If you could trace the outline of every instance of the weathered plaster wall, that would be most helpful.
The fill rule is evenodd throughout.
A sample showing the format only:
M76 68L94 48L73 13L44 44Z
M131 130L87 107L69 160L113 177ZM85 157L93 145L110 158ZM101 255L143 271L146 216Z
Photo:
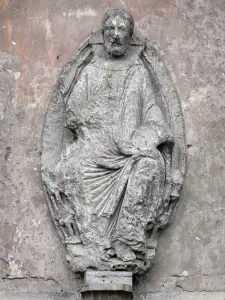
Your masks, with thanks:
M163 51L165 63L172 73L181 98L186 127L187 157L187 174L183 194L175 220L171 227L163 233L160 239L155 265L146 275L135 281L135 299L161 300L165 299L184 300L225 300L225 221L224 217L225 177L225 99L225 4L224 0L93 0L1 0L0 7L0 155L1 170L0 181L0 298L4 300L13 299L79 299L80 277L71 273L65 258L65 253L50 219L43 192L40 175L41 137L43 119L50 95L61 69L65 65L72 53L91 31L94 26L98 25L105 11L112 6L124 6L131 10L139 30Z

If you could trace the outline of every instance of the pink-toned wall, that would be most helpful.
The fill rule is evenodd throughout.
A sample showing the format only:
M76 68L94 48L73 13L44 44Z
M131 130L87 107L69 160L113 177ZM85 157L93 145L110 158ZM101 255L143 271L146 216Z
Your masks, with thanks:
M43 191L40 173L41 143L41 133L45 111L53 88L62 68L78 46L100 22L106 10L111 7L126 7L132 12L138 29L163 52L164 61L171 73L182 101L182 107L185 119L187 152L187 172L183 194L175 220L171 227L163 233L159 241L159 247L153 268L135 282L135 290L134 299L151 299L155 300L170 299L225 300L225 221L224 217L225 205L225 49L225 0L82 0L0 0L0 171L0 299L79 299L80 277L71 273L65 257L65 252L57 235L48 211Z

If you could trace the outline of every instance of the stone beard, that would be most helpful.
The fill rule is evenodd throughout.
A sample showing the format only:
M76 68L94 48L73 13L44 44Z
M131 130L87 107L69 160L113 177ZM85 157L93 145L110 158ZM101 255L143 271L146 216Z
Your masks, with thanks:
M75 140L64 148L56 165L50 168L48 178L53 178L55 193L49 192L50 198L56 203L60 203L59 207L63 207L64 216L57 217L59 224L64 226L63 233L68 252L67 258L75 271L84 271L89 268L96 268L100 270L129 270L140 273L148 268L155 253L157 230L165 225L162 216L168 210L171 194L171 166L174 138L172 133L157 102L156 96L149 73L146 69L138 53L130 47L130 28L127 20L117 15L106 20L103 35L105 45L96 45L93 49L94 54L89 64L84 67L71 91L67 102L65 116L65 126L74 134Z

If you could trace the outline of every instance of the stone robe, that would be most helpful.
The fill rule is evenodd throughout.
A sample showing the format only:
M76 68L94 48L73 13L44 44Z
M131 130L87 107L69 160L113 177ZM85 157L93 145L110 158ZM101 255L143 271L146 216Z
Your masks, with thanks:
M173 139L159 107L156 102L150 78L142 62L136 54L129 53L121 59L106 59L96 55L92 60L82 71L69 98L66 111L67 122L66 126L75 134L76 139L65 151L57 167L60 171L59 178L61 189L74 209L76 224L83 244L88 246L89 255L101 259L101 254L108 249L113 248L118 241L123 244L130 247L131 251L138 257L145 257L146 251L146 233L156 220L165 200L166 186L168 168L166 159L160 150L164 144L173 143ZM124 256L119 251L115 254L122 260L132 259Z

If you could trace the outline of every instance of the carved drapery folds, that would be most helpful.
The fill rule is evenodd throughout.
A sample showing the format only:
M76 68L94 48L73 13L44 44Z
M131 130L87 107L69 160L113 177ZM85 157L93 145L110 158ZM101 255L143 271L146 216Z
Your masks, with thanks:
M170 222L176 208L183 180L185 164L184 125L179 99L169 75L162 62L157 50L136 32L133 32L133 19L127 11L112 9L105 15L101 29L95 30L74 55L61 74L58 85L53 94L47 112L43 132L42 176L49 208L58 232L67 250L67 258L74 271L84 271L88 269L109 270L127 270L136 273L141 273L149 268L155 255L159 231Z

